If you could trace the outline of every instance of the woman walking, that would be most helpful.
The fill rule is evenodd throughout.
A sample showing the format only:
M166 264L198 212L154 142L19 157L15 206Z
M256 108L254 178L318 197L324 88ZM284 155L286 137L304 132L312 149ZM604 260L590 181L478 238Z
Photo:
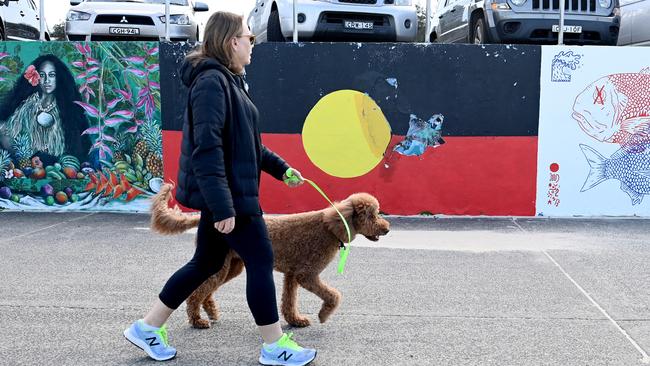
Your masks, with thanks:
M258 112L251 100L243 79L244 67L249 64L255 37L251 33L242 16L224 12L216 12L207 21L203 45L187 57L181 69L182 80L189 89L188 103L185 118L176 198L182 205L202 211L197 234L196 250L192 259L168 280L155 303L145 317L133 323L124 333L126 338L156 360L169 360L176 356L176 350L169 345L165 323L174 310L206 279L220 270L227 253L231 247L243 259L247 272L246 292L247 302L263 339L259 362L264 365L306 365L316 357L316 350L299 347L290 334L283 334L279 321L273 276L273 253L259 203L259 185L261 170L291 186L303 184L302 178L297 170L291 170L298 180L289 180L286 173L291 169L286 162L262 145L258 125Z

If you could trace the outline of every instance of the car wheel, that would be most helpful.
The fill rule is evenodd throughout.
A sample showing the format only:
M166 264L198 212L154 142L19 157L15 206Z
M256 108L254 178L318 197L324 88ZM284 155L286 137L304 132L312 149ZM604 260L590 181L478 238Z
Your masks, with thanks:
M474 24L473 29L471 43L476 44L483 44L487 43L487 36L484 21L482 17L477 17Z
M4 28L2 27L0 27L0 41L4 41L6 40L5 31L4 33Z
M285 38L282 33L280 25L279 14L278 10L274 9L271 13L268 21L267 28L267 37L268 41L273 42L286 42Z

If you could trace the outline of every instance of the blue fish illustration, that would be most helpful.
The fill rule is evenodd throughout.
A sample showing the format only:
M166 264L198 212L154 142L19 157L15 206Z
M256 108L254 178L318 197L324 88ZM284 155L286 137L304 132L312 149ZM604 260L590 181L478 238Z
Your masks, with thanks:
M629 195L633 205L641 204L644 195L650 194L650 148L644 148L637 152L631 152L624 149L620 149L613 154L610 158L605 157L594 149L586 145L580 144L580 147L586 159L590 166L590 171L586 180L581 189L581 192L588 190L608 179L616 179L620 181L620 189Z
M393 150L403 155L410 156L421 156L429 146L436 147L446 142L442 137L442 126L444 118L443 114L436 114L426 121L417 117L416 115L410 114L409 128L405 139L396 145Z

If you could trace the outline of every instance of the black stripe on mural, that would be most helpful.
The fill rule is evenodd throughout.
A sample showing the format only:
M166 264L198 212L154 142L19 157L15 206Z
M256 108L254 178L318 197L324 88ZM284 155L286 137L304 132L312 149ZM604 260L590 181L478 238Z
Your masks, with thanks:
M473 45L369 43L330 43L280 44L267 43L254 47L253 63L247 69L251 94L262 116L261 127L264 133L300 133L306 117L313 106L324 96L337 90L352 89L367 93L381 108L388 120L394 134L406 135L411 113L425 120L435 114L444 114L443 136L522 136L537 135L539 108L539 89L541 46L494 45L478 46ZM171 78L162 78L164 129L181 130L184 103L179 98L186 92L181 86L177 71L187 46L163 44L161 48L161 72Z

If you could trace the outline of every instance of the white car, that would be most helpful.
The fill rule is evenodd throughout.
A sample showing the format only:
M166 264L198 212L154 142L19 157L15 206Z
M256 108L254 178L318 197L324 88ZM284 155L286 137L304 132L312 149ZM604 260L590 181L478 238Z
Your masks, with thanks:
M402 41L411 42L416 40L418 22L416 12L416 8L412 0L296 0L297 27L299 40L324 41L334 41L338 40L353 41ZM293 10L293 0L256 0L255 8L251 12L248 19L248 23L253 33L257 35L258 42L270 41L275 42L281 42L292 39L294 29Z
M65 28L67 40L74 41L165 41L165 0L84 0L73 0L69 2L73 6L67 16ZM170 22L169 29L171 41L178 41L197 42L199 38L199 25L195 19L195 12L208 11L208 5L190 0L170 0Z

